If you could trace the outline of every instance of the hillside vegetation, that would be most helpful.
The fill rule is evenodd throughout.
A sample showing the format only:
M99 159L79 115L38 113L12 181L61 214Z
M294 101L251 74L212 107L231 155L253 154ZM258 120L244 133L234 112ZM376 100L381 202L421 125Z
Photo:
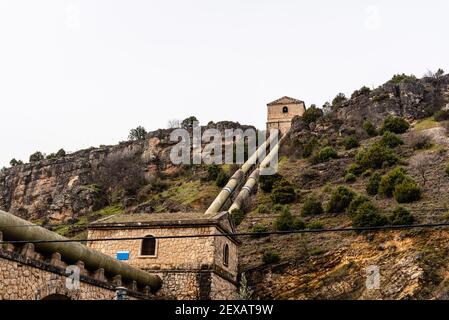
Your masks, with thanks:
M241 232L262 230L266 231L339 229L449 222L449 126L447 121L446 100L439 105L431 105L433 114L411 115L415 112L403 108L422 108L423 100L420 107L402 105L402 113L386 112L375 93L367 92L367 99L371 102L366 113L347 121L341 120L338 115L345 108L353 108L359 95L331 107L328 113L323 113L308 123L305 118L295 118L288 142L282 146L279 172L271 188L262 188L253 198L238 228ZM240 254L241 271L245 272L258 298L291 299L443 299L448 297L449 287L448 229L411 229L369 232L339 232L309 233L245 238ZM378 267L381 275L380 289L370 290L365 286L367 269L372 266ZM368 118L376 107L378 111L375 117ZM274 178L261 178L261 188L265 181ZM287 197L285 190L286 185L290 186ZM419 81L406 78L402 81ZM442 94L446 98L447 87Z

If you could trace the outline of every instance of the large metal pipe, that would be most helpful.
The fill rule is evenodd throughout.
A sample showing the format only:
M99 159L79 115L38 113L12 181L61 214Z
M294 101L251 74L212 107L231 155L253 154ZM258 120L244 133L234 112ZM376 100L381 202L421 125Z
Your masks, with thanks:
M242 205L244 202L250 195L254 187L257 183L259 175L259 169L255 169L252 173L245 184L237 197L234 202L229 209L229 212L234 212L232 211L237 210L241 209Z
M241 181L254 165L258 162L260 155L266 153L267 148L274 140L278 138L278 134L271 134L270 136L256 151L242 166L240 169L235 172L226 185L215 199L207 210L205 214L213 214L218 213L229 199Z
M287 135L284 135L276 145L272 149L265 159L260 164L258 169L254 170L246 182L244 186L235 200L231 206L228 211L231 212L241 209L242 205L246 199L250 196L253 190L257 184L260 173L260 170L265 168L269 166L274 157L278 154L281 143L286 139Z
M95 270L103 268L108 275L121 275L124 281L135 281L143 287L148 285L154 293L160 288L162 283L159 277L151 274L122 262L114 259L109 256L88 247L78 242L36 242L34 244L37 251L50 254L56 252L60 253L65 260L75 263L82 260L88 269ZM4 240L17 241L41 241L46 240L51 241L68 240L67 238L8 213L0 210L0 231L2 231Z

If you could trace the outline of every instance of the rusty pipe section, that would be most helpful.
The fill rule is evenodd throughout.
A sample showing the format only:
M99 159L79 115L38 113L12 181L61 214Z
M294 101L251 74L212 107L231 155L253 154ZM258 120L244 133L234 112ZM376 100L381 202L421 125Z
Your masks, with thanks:
M109 256L88 247L78 242L45 242L39 243L37 242L33 244L37 250L49 254L57 252L63 257L69 261L75 263L78 261L83 261L86 267L92 270L96 270L103 268L107 274L114 275L121 275L124 281L135 281L143 287L149 286L152 292L156 291L160 288L162 283L159 277L151 274L122 262L114 259ZM3 234L4 239L12 241L41 241L46 240L50 241L69 240L58 234L8 213L0 210L0 230Z
M277 138L277 134L272 134L256 151L242 166L240 169L235 172L226 185L212 203L205 213L206 214L213 214L218 213L229 199L241 181L254 165L257 163L260 156L264 152L266 152L267 147Z

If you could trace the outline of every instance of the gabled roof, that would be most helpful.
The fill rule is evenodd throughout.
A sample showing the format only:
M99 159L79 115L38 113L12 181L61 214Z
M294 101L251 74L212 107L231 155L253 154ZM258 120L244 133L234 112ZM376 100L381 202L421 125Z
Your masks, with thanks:
M267 104L267 106L271 106L283 104L291 104L295 103L299 104L300 103L304 103L303 101L293 98L286 96L283 97Z

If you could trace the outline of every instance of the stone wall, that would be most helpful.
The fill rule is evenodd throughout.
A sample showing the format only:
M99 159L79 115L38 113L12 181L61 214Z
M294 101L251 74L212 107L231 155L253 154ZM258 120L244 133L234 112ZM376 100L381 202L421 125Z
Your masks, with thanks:
M302 116L306 110L304 103L289 103L291 104L286 104L272 105L268 106L267 130L274 129L279 129L282 134L287 132L290 128L292 119L296 116ZM288 113L284 113L283 110L284 106L288 108Z
M233 280L236 281L238 272L238 246L227 238L225 237L215 237L214 242L215 247L214 258L215 264L219 266L225 271L229 273ZM223 257L224 257L223 253L225 244L227 244L229 248L229 257L228 266L224 265Z
M80 285L78 290L70 290L66 285L66 279L65 270L56 267L41 261L36 261L6 250L0 248L0 300L37 300L44 299L52 295L60 295L72 300L112 300L115 296L115 286L108 283L103 283L94 279L83 276L80 277ZM130 299L135 299L131 295Z
M160 297L164 299L183 300L236 300L237 287L236 283L224 278L215 272L210 270L173 270L171 271L153 271L155 275L157 275L161 277L163 284L162 288L157 292L156 297Z
M235 297L238 268L238 249L236 244L227 237L202 237L196 238L158 239L156 243L156 255L152 257L140 257L141 240L109 241L101 241L88 243L89 247L115 258L118 251L129 251L129 264L160 276L162 280L162 288L158 291L157 296L172 299L204 300L209 299L234 299ZM89 230L89 238L100 238L143 237L149 235L157 237L172 235L215 234L219 232L215 226L208 227L185 227L181 228L165 227L160 227L140 229L129 229L111 230L97 229ZM227 267L223 263L223 248L226 243L229 247L229 261Z
M211 289L211 293L210 298L213 300L233 300L237 299L237 287L235 283L232 283L228 281L220 276L213 273L212 278Z
M115 258L118 251L129 251L129 260L126 262L135 267L148 269L200 269L202 265L209 265L213 264L214 254L214 237L204 237L201 238L158 239L156 242L156 256L140 256L141 245L142 241L138 240L110 241L88 242L88 246L96 250ZM197 234L212 234L216 232L214 227L201 227L197 228L176 228L132 229L110 230L89 230L88 239L131 237L144 237L150 235L157 237L166 236L177 236Z

